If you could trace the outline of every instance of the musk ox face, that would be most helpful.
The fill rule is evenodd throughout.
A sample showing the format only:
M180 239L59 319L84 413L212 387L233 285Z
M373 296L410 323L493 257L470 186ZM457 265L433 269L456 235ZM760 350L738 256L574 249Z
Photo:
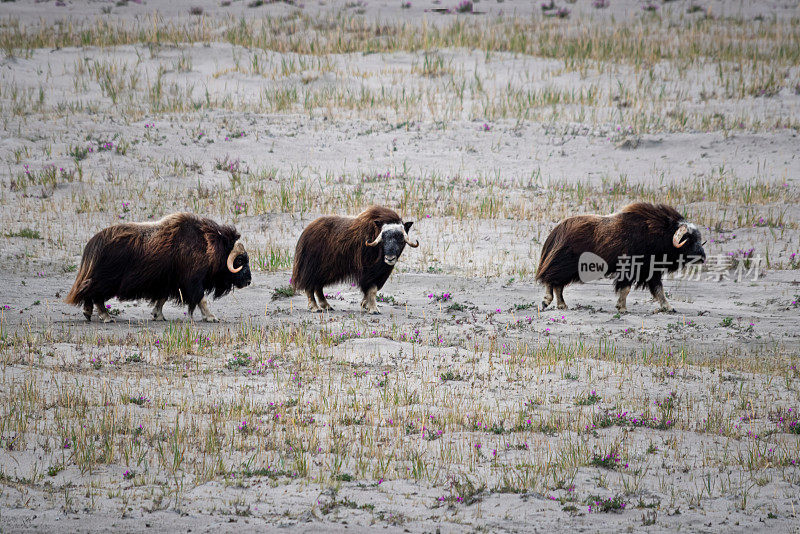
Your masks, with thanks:
M239 289L246 287L251 283L251 274L249 266L249 257L241 242L237 242L228 256L226 264L228 270L230 274L230 280L233 286Z
M385 263L390 266L394 266L397 262L406 244L412 247L417 247L419 243L417 242L412 243L409 238L408 232L414 222L383 224L376 223L375 223L379 230L379 236L372 242L366 244L369 246L377 246L381 244L382 258Z
M673 236L673 243L685 263L704 263L706 256L702 244L700 231L695 224L681 221L677 230Z

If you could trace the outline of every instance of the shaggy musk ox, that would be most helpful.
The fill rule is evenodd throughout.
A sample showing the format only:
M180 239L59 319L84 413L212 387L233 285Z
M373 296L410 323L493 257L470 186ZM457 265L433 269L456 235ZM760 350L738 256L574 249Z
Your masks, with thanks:
M571 283L604 276L615 278L615 290L618 294L617 310L627 312L626 301L631 286L641 287L647 286L654 298L659 302L661 311L675 311L665 297L661 278L664 273L675 271L688 264L705 260L700 233L695 225L687 222L674 208L662 204L634 203L609 216L587 215L571 217L557 224L544 243L536 278L545 285L546 291L541 308L546 308L552 301L554 292L559 309L567 309L562 293L563 287ZM603 267L594 271L603 271L594 276L585 276L592 268L592 264Z
M385 284L406 244L415 248L420 244L409 241L408 232L413 222L403 222L397 213L390 209L379 206L372 206L354 218L334 216L324 216L313 221L303 231L297 243L293 268L292 283L295 290L304 290L308 298L308 307L310 311L332 310L323 293L324 286L347 281L357 282L364 295L361 305L363 311L379 313L376 301L376 293Z
M216 318L209 310L205 295L213 291L215 299L230 292L234 287L243 288L251 282L248 255L239 239L240 235L233 226L221 225L208 218L203 218L187 213L176 213L151 223L129 223L112 226L95 234L86 245L76 280L66 300L68 304L82 305L87 321L91 320L93 305L104 322L112 321L105 307L105 301L113 297L123 300L148 299L154 304L152 315L155 320L165 320L161 308L168 298L187 305L190 318L198 305L205 321L216 322Z

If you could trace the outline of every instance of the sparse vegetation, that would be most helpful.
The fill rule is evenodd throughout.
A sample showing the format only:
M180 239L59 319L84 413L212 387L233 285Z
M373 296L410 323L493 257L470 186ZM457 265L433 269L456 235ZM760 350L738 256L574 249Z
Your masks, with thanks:
M0 316L0 505L21 517L114 517L114 529L150 529L149 514L165 510L163 530L186 517L208 519L210 529L262 529L304 521L345 521L354 528L428 530L502 528L502 514L527 502L568 530L594 512L617 531L655 524L666 531L693 528L723 508L727 526L763 520L776 531L793 526L800 455L800 375L794 328L800 300L792 284L799 265L800 195L793 152L800 123L796 105L800 41L797 20L770 7L764 20L665 1L621 18L614 2L595 1L585 10L555 2L527 3L444 2L434 24L411 18L424 8L407 2L392 5L397 17L376 19L370 2L347 2L337 14L289 0L182 4L180 15L154 14L151 4L93 6L90 17L28 19L9 12L0 24L0 46L6 59L0 78L2 262ZM177 210L194 211L237 226L247 246L254 284L211 304L222 323L209 325L165 309L168 322L150 321L150 303L106 303L117 324L84 323L81 311L62 304L88 239L98 230L122 221L152 221ZM627 315L593 293L605 280L579 287L573 310L543 311L534 277L543 240L556 222L576 213L609 213L634 200L670 203L700 226L710 259L703 267L665 284L679 314L650 314L648 293L632 291ZM371 203L388 204L414 223L421 247L407 250L378 297L382 316L361 315L356 286L325 288L334 311L311 315L290 281L296 238L309 220L326 213L355 215ZM9 526L46 530L52 523Z

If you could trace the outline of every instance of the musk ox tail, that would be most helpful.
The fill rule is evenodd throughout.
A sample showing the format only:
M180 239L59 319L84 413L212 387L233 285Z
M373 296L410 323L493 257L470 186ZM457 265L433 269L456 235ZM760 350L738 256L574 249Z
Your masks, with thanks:
M540 282L546 282L552 269L553 262L555 255L555 250L561 246L556 246L556 241L559 241L559 229L557 226L548 236L543 245L541 252L539 264L536 273L536 280Z
M292 277L290 283L292 287L295 291L305 289L305 285L304 281L301 281L301 272L300 262L298 258L298 254L300 253L300 247L298 243L295 255L292 273Z
M325 258L324 251L315 250L320 248L320 243L316 243L315 247L313 232L317 225L315 220L304 230L300 237L296 246L295 254L292 273L291 285L296 291L300 291L309 289L313 290L315 278L318 278L315 265L319 261L315 261L315 258Z
M65 300L66 303L77 306L83 305L86 300L90 298L90 290L93 284L93 278L95 263L105 243L105 237L104 232L100 232L90 239L84 250L76 279L70 291Z
M578 270L578 256L575 252L573 245L575 240L571 236L575 225L568 220L560 222L549 234L543 245L539 263L536 274L536 280L544 284L560 286L579 281ZM583 221L578 219L577 224L592 224L589 220Z

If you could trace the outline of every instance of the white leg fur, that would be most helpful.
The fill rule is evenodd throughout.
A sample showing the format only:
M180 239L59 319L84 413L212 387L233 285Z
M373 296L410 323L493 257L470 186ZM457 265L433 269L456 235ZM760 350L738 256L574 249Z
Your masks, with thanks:
M540 309L543 310L549 306L553 300L553 289L552 285L545 284L546 292L541 304Z
M313 290L308 289L310 290L306 290L306 294L308 299L308 307L309 311L316 312L321 311L315 299Z
M626 300L631 288L629 287L625 287L620 290L618 296L618 301L616 305L616 309L621 313L627 313Z
M671 304L667 300L664 292L663 285L657 289L655 296L660 305L660 311L667 312L673 312L675 311Z
M161 299L156 301L153 308L152 313L153 320L161 321L165 320L162 309L167 299Z
M563 286L554 288L554 290L557 303L557 308L563 310L567 310L568 308L563 298Z
M364 298L361 303L362 310L368 313L375 314L379 314L380 312L376 302L377 289L374 285L366 292Z
M105 303L96 303L96 307L99 318L105 323L109 323L114 322L114 319L110 316L105 307Z
M204 296L199 304L199 307L204 321L209 322L219 322L219 319L216 318L210 310L208 306L207 300Z
M333 309L325 297L323 290L318 290L315 294L320 308L323 310L331 310Z

